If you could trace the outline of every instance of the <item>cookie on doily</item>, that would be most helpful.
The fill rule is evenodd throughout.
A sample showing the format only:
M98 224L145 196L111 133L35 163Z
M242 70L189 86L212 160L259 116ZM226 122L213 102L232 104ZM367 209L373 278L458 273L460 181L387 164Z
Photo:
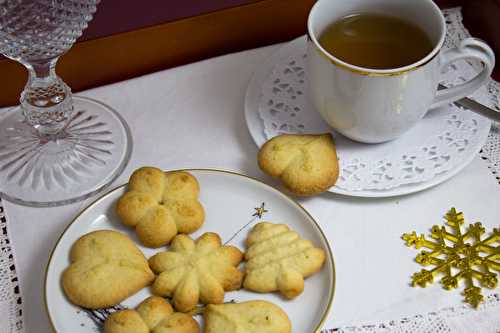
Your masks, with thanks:
M143 167L138 169L131 175L128 186L128 191L118 200L116 211L123 224L134 227L139 239L143 245L154 248L169 244L172 239L179 233L191 233L200 228L204 221L204 209L198 199L200 190L198 182L194 176L187 172L165 172L153 167Z
M268 141L263 145L258 154L258 163L260 168L267 174L273 177L281 179L285 187L295 194L302 195L313 195L326 191L335 184L339 174L339 166L334 142L330 133L317 135L304 135L288 134L277 136Z
M200 332L199 324L190 316L183 313L175 312L169 303L165 299L155 296L151 296L143 301L135 310L126 309L112 313L106 320L104 326L104 333L196 333Z
M245 253L245 275L243 286L246 289L262 293L278 291L287 298L295 298L304 291L304 278L312 275L321 269L325 260L325 252L321 249L315 247L309 240L305 240L297 233L284 224L275 224L267 222L261 222L254 226L248 236L246 243L247 249Z
M242 260L242 252L235 247L231 246L223 246L220 237L214 233L206 232L195 241L185 234L179 234L174 238L168 251L158 253L149 259L149 263L154 272L158 275L152 286L152 291L155 295L173 298L173 304L176 310L186 312L194 309L198 303L209 304L216 304L223 303L225 291L238 290L241 286L243 275L237 267Z

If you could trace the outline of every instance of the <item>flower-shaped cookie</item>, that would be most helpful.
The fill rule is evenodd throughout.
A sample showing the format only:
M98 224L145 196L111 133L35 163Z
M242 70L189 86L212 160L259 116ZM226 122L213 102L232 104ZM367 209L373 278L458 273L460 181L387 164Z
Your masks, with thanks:
M274 224L266 222L262 222L254 226L247 239L246 244L248 248L245 254L246 263L245 268L245 278L243 284L245 289L263 293L277 291L288 298L293 298L301 294L304 288L304 278L320 271L325 259L325 254L322 249L314 247L310 241L303 239L294 231L290 230L286 224Z
M149 266L147 261L143 254L129 237L119 232L107 230L99 230L84 235L73 244L70 253L71 265L62 273L62 285L66 295L73 304L92 309L109 307L117 304L151 283L155 277Z
M135 310L123 310L115 312L106 319L104 327L104 333L200 333L199 324L190 316L184 313L174 312L170 304L165 299L155 296L151 296L143 301Z
M240 289L243 274L237 268L242 259L242 252L233 246L222 246L220 237L214 233L205 233L194 242L188 235L179 234L173 239L169 251L158 253L149 259L149 264L155 273L159 274L152 286L152 290L155 295L167 297L173 297L173 304L176 310L183 312L191 311L199 302L206 304L218 304L224 302L224 291Z
M286 188L298 195L314 195L325 191L335 184L339 173L339 169L335 146L331 134L313 135L290 135L277 136L268 141L263 145L258 154L258 160L259 166L264 172L273 177L280 178Z
M191 233L200 228L204 220L204 210L198 199L200 189L196 178L187 172L164 172L159 169L151 167L144 167L135 171L130 178L127 192L118 200L116 211L121 220L125 225L134 227L139 239L145 246L155 248L169 243L179 233Z
M274 304L266 301L248 301L246 302L230 304L208 305L204 312L205 326L205 333L291 333L291 323L286 313L280 308Z

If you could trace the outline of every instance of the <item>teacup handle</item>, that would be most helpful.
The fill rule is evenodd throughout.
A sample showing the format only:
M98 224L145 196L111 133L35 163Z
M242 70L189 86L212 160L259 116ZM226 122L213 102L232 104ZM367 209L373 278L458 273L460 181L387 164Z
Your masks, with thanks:
M467 38L461 41L458 47L446 51L441 54L442 60L441 58L440 73L451 63L461 59L476 59L482 62L484 66L483 70L480 73L470 80L459 85L445 89L440 90L437 92L431 108L438 107L457 100L471 94L486 82L489 78L493 70L495 63L495 56L491 48L484 42L476 38Z

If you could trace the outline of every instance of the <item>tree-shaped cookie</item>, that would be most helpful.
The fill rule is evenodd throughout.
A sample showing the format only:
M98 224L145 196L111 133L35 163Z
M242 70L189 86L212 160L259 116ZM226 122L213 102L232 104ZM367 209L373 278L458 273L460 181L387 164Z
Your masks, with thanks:
M170 304L165 299L155 296L151 296L143 301L135 310L121 310L113 313L106 319L104 327L104 333L200 333L199 324L190 316L184 313L174 312Z
M263 293L277 291L288 298L293 298L301 294L304 288L304 279L320 270L325 260L325 254L322 249L314 247L310 241L304 239L297 233L284 224L274 224L266 222L261 222L253 227L246 241L247 250L245 254L245 278L243 284L245 289Z
M213 305L208 305L204 311L205 327L205 333L291 333L291 323L286 313L280 308L274 304L266 301L248 301L240 303Z
M200 189L196 178L187 172L164 172L159 169L151 167L144 167L135 171L130 178L127 192L118 200L116 211L121 220L125 225L134 227L140 240L145 246L155 248L169 243L179 233L191 233L200 228L204 220L204 210L198 199Z
M154 272L159 274L153 284L152 290L155 295L167 297L173 297L173 305L178 311L185 312L192 310L198 303L209 304L218 304L224 302L224 291L240 289L243 274L237 268L242 259L242 252L233 246L222 246L220 238L216 233L204 233L195 242L187 235L179 234L173 239L169 251L158 253L149 259L149 263Z
M327 190L336 183L339 172L339 168L335 145L331 133L316 135L304 135L286 134L277 136L271 139L264 144L259 151L258 156L259 167L267 174L273 177L281 179L284 186L292 192L299 195L313 195L323 192Z
M148 265L147 261L143 254L129 237L119 232L108 230L99 230L87 234L78 239L73 245L70 252L71 265L63 272L61 282L66 295L73 304L92 309L109 307L117 304L151 283L155 277Z

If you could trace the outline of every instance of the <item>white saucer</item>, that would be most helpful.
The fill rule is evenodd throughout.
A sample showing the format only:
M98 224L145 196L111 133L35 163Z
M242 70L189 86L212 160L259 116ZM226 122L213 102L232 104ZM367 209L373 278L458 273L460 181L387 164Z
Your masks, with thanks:
M454 105L431 111L414 128L397 140L381 144L362 144L348 139L330 129L308 102L306 83L293 78L290 70L283 71L289 62L296 66L302 64L306 48L306 38L303 36L291 41L280 49L257 69L247 89L245 101L245 117L251 136L259 147L272 137L281 133L317 133L329 131L334 135L340 163L340 178L336 185L329 189L330 192L359 197L386 197L402 195L417 192L439 184L455 175L471 162L486 141L491 125L490 121L471 112ZM296 106L292 103L299 103L302 109L294 121L302 116L305 124L304 129L291 125L279 133L265 126L261 113L266 111L269 92L278 77L281 83L287 82L297 90L297 86L301 90L299 95L295 94L292 101L284 92L276 97L290 109ZM412 169L407 175L405 169Z

